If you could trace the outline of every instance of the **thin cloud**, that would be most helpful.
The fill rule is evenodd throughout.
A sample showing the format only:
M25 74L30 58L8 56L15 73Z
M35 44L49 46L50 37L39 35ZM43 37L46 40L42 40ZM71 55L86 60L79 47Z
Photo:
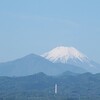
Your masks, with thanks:
M66 26L72 27L75 28L79 28L80 26L80 24L74 21L67 19L55 18L43 16L33 15L35 16L31 15L23 15L19 13L5 12L1 13L5 16L8 16L12 17L23 20L27 20L38 21L45 21L54 23L63 24Z

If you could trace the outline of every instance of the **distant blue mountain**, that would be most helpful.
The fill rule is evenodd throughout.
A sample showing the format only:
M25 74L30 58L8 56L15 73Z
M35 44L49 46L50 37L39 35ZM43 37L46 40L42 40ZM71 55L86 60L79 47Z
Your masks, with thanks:
M22 58L16 60L3 63L0 63L0 76L25 76L34 74L40 72L42 72L48 75L57 75L63 73L61 72L69 71L77 73L82 73L86 72L86 70L80 67L78 67L74 65L69 64L57 63L53 63L46 59L38 55L33 54L29 54L31 55L28 55Z

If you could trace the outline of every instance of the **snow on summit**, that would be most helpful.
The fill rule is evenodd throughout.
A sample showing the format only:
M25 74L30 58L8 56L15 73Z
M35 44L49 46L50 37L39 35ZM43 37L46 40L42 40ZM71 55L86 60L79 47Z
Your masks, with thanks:
M43 54L42 57L44 57L50 61L54 62L53 63L57 62L66 63L69 61L67 60L75 60L76 59L82 62L83 62L87 59L88 59L86 56L73 47L69 47L59 46L61 47L57 47L48 52Z

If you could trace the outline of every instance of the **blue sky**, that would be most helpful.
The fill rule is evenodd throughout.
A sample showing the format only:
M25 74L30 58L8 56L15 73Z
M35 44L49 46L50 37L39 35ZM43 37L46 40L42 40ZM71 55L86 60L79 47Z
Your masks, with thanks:
M62 46L60 45L67 46L72 46L76 48L85 54L90 58L95 61L100 63L100 45L99 47L100 39L100 0L3 0L1 1L0 2L0 62L5 61L7 61L21 57L31 53L40 54L41 54L57 46Z

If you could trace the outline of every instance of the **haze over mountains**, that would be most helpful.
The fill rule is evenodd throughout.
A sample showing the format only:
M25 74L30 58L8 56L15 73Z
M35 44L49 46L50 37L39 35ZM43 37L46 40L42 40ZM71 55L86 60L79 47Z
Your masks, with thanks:
M41 55L30 54L24 57L13 61L2 63L0 63L0 76L22 76L31 75L39 72L43 72L48 75L57 75L62 73L66 71L72 71L70 72L80 73L89 72L96 73L100 72L100 65L96 63L95 62L90 60L87 56L83 54L79 51L76 49L72 47L68 47L60 46L62 47L57 47L50 51Z

